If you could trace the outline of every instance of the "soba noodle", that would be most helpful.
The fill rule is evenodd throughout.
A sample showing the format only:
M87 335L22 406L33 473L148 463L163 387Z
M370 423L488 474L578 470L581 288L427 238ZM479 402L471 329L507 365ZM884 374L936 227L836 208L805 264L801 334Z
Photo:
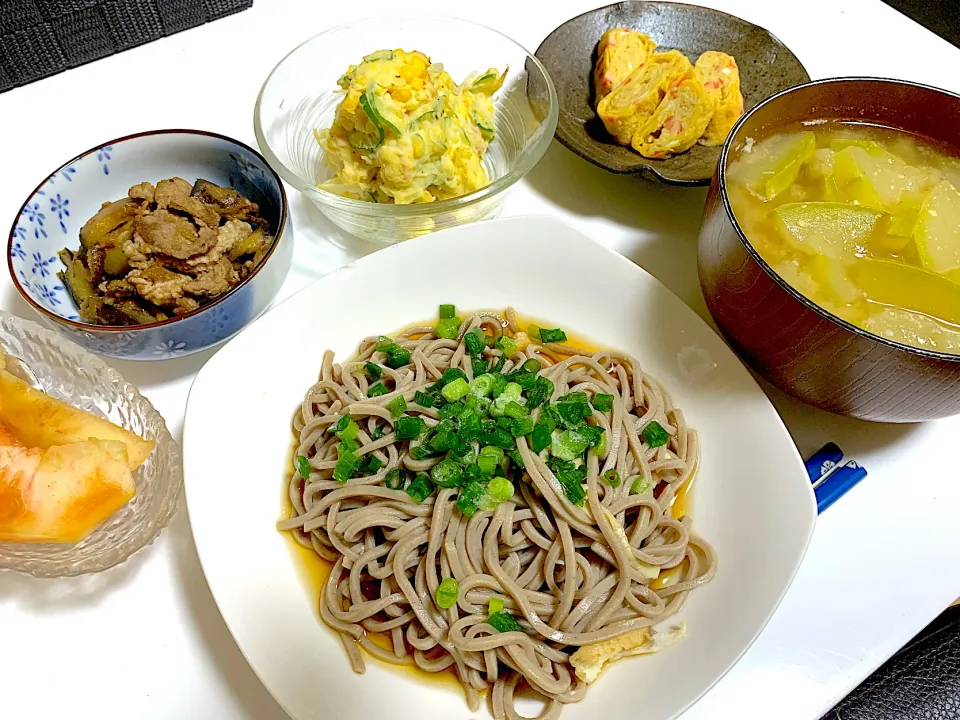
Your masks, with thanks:
M529 343L512 308L504 313L480 312L463 321L457 339L440 339L432 326L412 327L393 339L411 353L409 364L398 368L381 367L387 394L369 397L372 382L363 368L369 360L384 365L375 337L364 339L352 359L335 365L332 352L325 353L319 380L307 393L293 425L299 438L298 455L309 459L309 478L295 471L289 485L292 515L278 524L334 566L320 596L320 616L340 637L356 673L364 672L363 651L391 664L414 665L430 673L453 668L464 688L471 711L479 708L481 693L489 689L496 718L520 719L513 701L520 685L544 696L547 705L539 718L556 719L563 704L581 701L588 687L570 660L575 651L641 631L648 642L630 654L653 651L646 631L679 611L689 593L714 577L717 560L711 546L691 533L689 517L674 518L670 509L679 490L692 478L698 457L698 438L664 388L642 371L636 358L607 349L586 356L573 346ZM502 334L520 341L501 369L505 374L533 357L543 366L540 374L553 382L552 402L573 391L614 396L610 411L592 411L592 423L606 430L605 456L587 453L584 503L572 503L546 460L547 452L533 453L527 436L516 438L516 449L526 468L515 476L515 495L489 511L479 510L468 518L455 505L460 487L438 488L422 502L384 484L388 471L401 466L414 473L428 471L443 458L412 459L409 442L396 440L388 404L402 394L408 415L422 417L428 429L440 423L438 409L415 404L414 395L438 382L447 368L457 367L472 381L474 367L464 342L465 334L477 326L494 339ZM374 454L382 463L375 473L341 483L333 478L339 441L332 428L344 414L359 423L359 456ZM487 621L490 598L499 598L523 631L499 632ZM460 582L456 605L443 610L434 602L439 584L449 576ZM641 431L654 419L670 434L668 444L651 449ZM481 355L493 365L502 353L488 344ZM624 480L615 488L601 478L612 469ZM389 637L389 650L370 639L368 632Z

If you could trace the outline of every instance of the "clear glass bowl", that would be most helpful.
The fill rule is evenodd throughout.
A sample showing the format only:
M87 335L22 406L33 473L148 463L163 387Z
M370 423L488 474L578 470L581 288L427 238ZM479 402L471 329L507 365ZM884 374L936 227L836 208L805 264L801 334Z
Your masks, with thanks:
M100 359L33 322L0 312L0 345L5 353L21 360L43 391L52 396L111 421L145 438L157 441L156 449L134 475L137 491L135 497L84 540L76 544L32 543L0 543L0 570L12 570L40 577L74 576L106 570L123 562L135 553L153 542L174 514L183 485L181 450L170 434L163 419L146 398Z
M261 89L254 112L255 133L261 152L280 177L310 198L329 219L351 234L388 245L433 231L495 216L499 211L505 192L540 160L554 136L559 115L556 89L541 62L510 38L483 26L458 19L425 15L386 15L348 23L315 36L292 51L274 68ZM373 51L399 48L410 51L419 50L443 65L457 83L473 71L510 66L505 84L495 96L496 135L483 160L491 182L487 187L458 198L429 203L405 205L380 204L349 199L318 189L318 185L332 176L312 131L330 127L342 96L336 83L347 67Z

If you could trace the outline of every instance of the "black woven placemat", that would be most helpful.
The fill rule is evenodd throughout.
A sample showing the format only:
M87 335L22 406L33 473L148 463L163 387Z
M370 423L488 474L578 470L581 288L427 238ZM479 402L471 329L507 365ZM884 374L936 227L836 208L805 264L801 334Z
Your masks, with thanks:
M5 91L92 61L225 16L250 7L254 0L0 0L0 92Z

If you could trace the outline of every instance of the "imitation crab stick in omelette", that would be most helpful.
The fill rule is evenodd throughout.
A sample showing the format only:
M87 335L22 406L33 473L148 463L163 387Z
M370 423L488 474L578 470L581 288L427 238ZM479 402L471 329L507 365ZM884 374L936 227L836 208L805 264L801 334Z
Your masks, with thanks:
M708 51L701 54L695 63L694 70L697 79L701 82L710 98L713 106L713 114L699 142L706 146L722 145L737 119L744 113L744 101L741 93L739 69L734 58L728 54L716 51Z
M656 47L656 43L645 34L624 28L613 28L606 31L601 38L598 48L598 59L594 72L594 84L597 103L601 100L638 68L644 65Z
M699 140L711 121L713 104L701 82L691 72L687 72L675 81L668 89L662 101L646 124L635 133L631 144L641 155L651 158L663 158L686 151Z
M79 542L132 498L137 490L131 473L146 460L155 445L116 425L71 406L32 388L5 370L3 356L0 352L0 542Z

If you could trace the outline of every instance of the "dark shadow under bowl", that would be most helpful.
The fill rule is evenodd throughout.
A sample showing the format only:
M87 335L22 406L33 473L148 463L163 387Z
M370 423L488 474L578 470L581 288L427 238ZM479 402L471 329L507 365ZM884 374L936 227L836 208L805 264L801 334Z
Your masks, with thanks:
M749 137L756 139L777 128L807 121L841 119L877 124L912 132L960 151L960 96L938 89L900 81L865 78L842 78L815 82L780 93L744 116L729 136L709 192L699 242L699 274L706 303L719 328L745 362L780 389L818 408L863 419L887 422L916 422L960 414L960 356L926 351L875 336L836 317L809 301L780 278L757 253L738 225L726 194L726 169Z
M694 61L703 51L716 50L731 54L738 63L746 109L789 87L810 81L810 76L793 53L768 31L734 16L711 9L678 3L633 1L614 4L575 17L554 30L541 44L535 54L545 66L556 86L559 100L559 116L556 138L568 148L598 166L615 173L643 173L652 178L676 184L706 185L712 176L722 148L696 145L685 153L662 160L647 159L629 148L618 145L606 131L595 111L592 75L597 56L597 46L603 33L610 28L624 27L647 33L658 45L658 50L678 49Z

